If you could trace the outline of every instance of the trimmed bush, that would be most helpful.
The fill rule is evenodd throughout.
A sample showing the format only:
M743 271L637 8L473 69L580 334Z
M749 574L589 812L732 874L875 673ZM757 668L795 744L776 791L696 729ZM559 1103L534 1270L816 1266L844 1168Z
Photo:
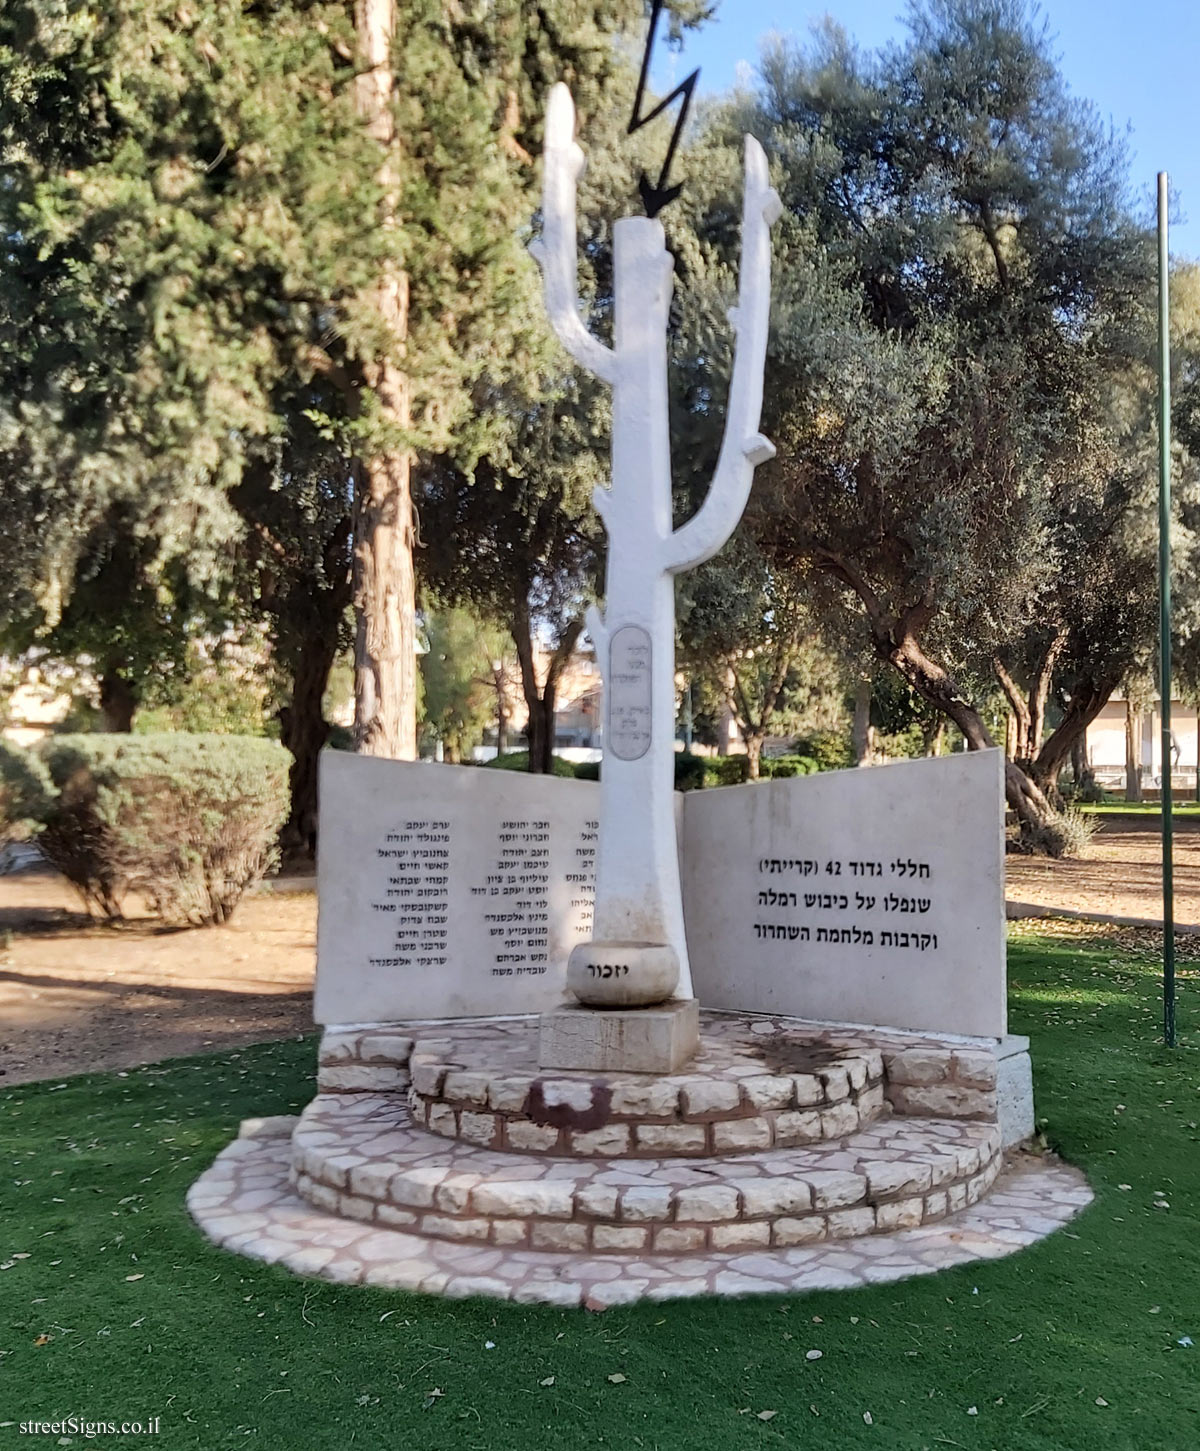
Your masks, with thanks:
M703 788L706 783L705 768L706 758L685 751L676 753L674 760L674 785L676 790L685 792Z
M762 776L772 778L785 778L817 773L820 769L818 762L809 756L790 754L772 758L763 758L760 764Z
M276 742L257 737L168 733L142 736L102 734L53 737L40 751L57 795L47 813L40 846L45 856L71 881L89 905L111 919L122 916L121 903L130 892L142 894L151 910L169 924L204 926L227 922L241 897L277 860L276 836L288 812L289 754Z
M749 779L749 758L745 755L734 755L704 758L705 785L710 787L736 785L746 783Z
M488 768L515 771L527 771L529 759L528 752L513 752L497 756L481 764ZM573 778L577 774L575 764L556 756L553 759L553 774L558 777Z
M843 769L854 766L854 755L848 733L829 729L814 732L808 737L797 739L794 744L795 754L816 760L820 771Z
M589 762L578 762L574 764L574 778L581 780L596 781L600 779L601 761L591 761Z
M0 739L0 845L13 841L25 840L36 832L44 820L54 794L49 775L41 761L34 755Z

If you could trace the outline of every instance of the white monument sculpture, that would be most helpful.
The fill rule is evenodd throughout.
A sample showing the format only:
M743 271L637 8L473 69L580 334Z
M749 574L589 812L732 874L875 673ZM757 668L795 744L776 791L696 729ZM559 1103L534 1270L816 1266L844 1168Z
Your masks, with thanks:
M595 490L594 503L609 536L604 612L590 611L587 625L602 664L606 710L593 938L572 950L567 984L582 1003L613 1008L660 1004L674 996L695 1011L682 910L673 782L675 576L711 558L729 538L744 511L756 465L774 456L773 445L759 433L770 304L770 227L782 210L760 144L747 135L739 297L729 316L737 337L723 442L709 494L694 518L673 528L666 343L674 264L661 223L653 217L627 216L614 224L614 346L610 349L589 333L581 317L577 289L576 183L586 161L574 138L575 111L568 88L560 82L552 89L546 119L543 196L544 236L532 249L543 270L548 314L558 338L581 365L612 386L612 486ZM607 1066L598 1061L545 1066Z
M553 327L575 357L614 388L613 484L596 495L610 541L605 612L589 621L605 675L608 714L601 784L327 754L322 766L316 1019L324 1026L315 1098L298 1118L251 1120L188 1194L192 1216L218 1245L335 1281L601 1309L639 1299L869 1284L1010 1252L1065 1222L1092 1197L1076 1172L1041 1155L1005 1164L1005 1150L1034 1131L1028 1041L1006 1033L1001 755L995 752L674 796L673 576L716 553L738 522L756 466L773 452L758 430L768 321L769 227L779 209L760 147L748 138L736 350L723 447L709 498L690 523L672 529L665 337L673 268L658 220L633 216L615 224L615 342L610 350L585 331L576 294L575 183L582 165L570 95L560 84L551 95L546 138L543 268ZM669 157L651 200L665 196ZM706 1010L700 1027L691 969Z

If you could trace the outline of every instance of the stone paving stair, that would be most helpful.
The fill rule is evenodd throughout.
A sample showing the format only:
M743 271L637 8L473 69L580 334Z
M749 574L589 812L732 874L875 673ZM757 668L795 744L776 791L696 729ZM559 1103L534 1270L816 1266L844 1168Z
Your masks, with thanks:
M824 1290L883 1283L1010 1254L1059 1229L1091 1201L1091 1193L1079 1172L1047 1156L1017 1155L979 1204L917 1228L766 1250L710 1250L694 1254L574 1254L437 1239L325 1212L298 1198L288 1184L294 1120L251 1120L188 1191L188 1208L204 1235L227 1250L330 1281L453 1296L484 1295L517 1302L586 1307L595 1311L644 1299L655 1301L697 1295L736 1295Z
M252 1121L192 1188L188 1208L217 1244L329 1280L589 1307L704 1293L735 1294L872 1283L1002 1254L1053 1231L1091 1198L1076 1170L1018 1152L1005 1164L1001 1154L1030 1135L1032 1111L1025 1040L956 1039L760 1015L703 1013L700 1050L682 1072L665 1076L549 1072L539 1068L536 1018L346 1025L326 1030L319 1050L318 1095L299 1119Z
M886 1110L881 1054L822 1054L806 1072L760 1071L765 1065L748 1064L719 1077L711 1073L683 1073L655 1078L623 1073L562 1075L551 1072L492 1074L455 1068L418 1042L411 1059L412 1084L407 1099L414 1123L440 1135L488 1148L579 1157L657 1158L671 1156L708 1158L841 1138L878 1118Z
M767 1016L701 1012L701 1050L686 1071L649 1082L643 1075L543 1072L537 1066L537 1019L495 1019L328 1029L319 1048L318 1088L322 1094L392 1093L407 1095L417 1119L438 1134L520 1152L637 1154L666 1152L704 1156L838 1137L890 1110L898 1114L990 1122L997 1120L999 1055L995 1044L883 1030L849 1028ZM574 1142L574 1135L607 1131L607 1138ZM1031 1132L1031 1123L1008 1139L1013 1143ZM638 1143L637 1122L652 1130ZM597 1086L611 1094L602 1106ZM634 1129L622 1145L622 1125ZM705 1125L703 1144L694 1128Z
M292 1183L302 1198L323 1211L435 1239L563 1252L664 1254L790 1246L916 1227L973 1205L988 1191L1001 1165L1000 1133L997 1124L934 1118L893 1119L870 1125L835 1140L704 1161L681 1157L576 1159L507 1152L442 1138L412 1124L403 1097L361 1093L320 1095L306 1108L292 1136Z

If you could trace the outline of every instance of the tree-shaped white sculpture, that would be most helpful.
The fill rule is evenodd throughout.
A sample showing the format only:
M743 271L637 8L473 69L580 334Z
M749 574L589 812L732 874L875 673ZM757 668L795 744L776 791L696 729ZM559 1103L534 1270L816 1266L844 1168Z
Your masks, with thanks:
M589 612L588 626L604 676L606 709L593 938L571 952L567 984L583 1003L611 1007L650 1004L692 996L682 909L674 801L674 575L710 559L727 541L745 508L756 465L773 456L774 448L759 432L770 301L770 227L781 211L761 146L747 135L738 305L730 313L736 344L723 441L710 493L693 519L673 528L666 336L674 266L660 221L639 215L620 219L614 225L614 346L610 349L589 333L581 317L577 285L576 183L586 159L574 139L575 113L570 92L561 82L552 89L546 119L543 194L543 237L532 249L543 270L547 312L558 337L577 362L613 387L611 488L595 490L594 503L608 534L605 610Z

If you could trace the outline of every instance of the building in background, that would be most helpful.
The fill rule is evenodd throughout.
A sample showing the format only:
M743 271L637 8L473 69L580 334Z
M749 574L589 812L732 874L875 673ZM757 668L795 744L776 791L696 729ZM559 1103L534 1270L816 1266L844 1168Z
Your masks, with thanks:
M1162 787L1161 706L1157 701L1139 710L1123 694L1113 696L1088 729L1086 739L1087 762L1098 783L1107 790L1125 791L1128 768L1135 771L1146 794L1156 795ZM1173 785L1179 789L1195 789L1197 769L1198 713L1195 707L1175 698L1171 702L1172 742L1170 770Z
M33 747L62 727L75 708L79 699L98 696L98 684L93 674L85 668L22 660L0 660L0 735L6 740L22 748Z

